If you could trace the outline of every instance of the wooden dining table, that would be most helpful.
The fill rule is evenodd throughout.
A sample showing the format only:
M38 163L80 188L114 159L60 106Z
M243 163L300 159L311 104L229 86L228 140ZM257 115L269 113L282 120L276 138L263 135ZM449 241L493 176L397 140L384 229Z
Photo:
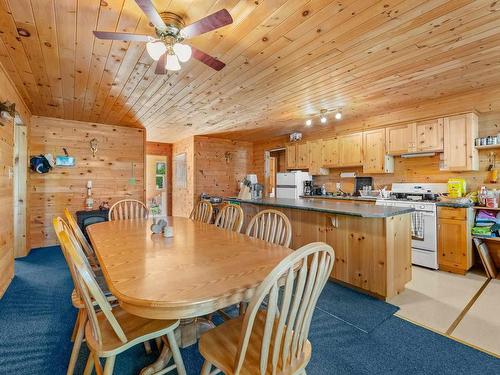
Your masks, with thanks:
M184 217L167 217L168 225L173 226L173 237L166 238L161 234L153 234L150 228L153 223L151 219L120 220L93 224L86 228L110 291L115 295L123 309L132 314L150 319L186 319L199 317L250 299L262 281L280 261L293 251L288 248L273 244L238 233L221 229L213 225L194 221Z

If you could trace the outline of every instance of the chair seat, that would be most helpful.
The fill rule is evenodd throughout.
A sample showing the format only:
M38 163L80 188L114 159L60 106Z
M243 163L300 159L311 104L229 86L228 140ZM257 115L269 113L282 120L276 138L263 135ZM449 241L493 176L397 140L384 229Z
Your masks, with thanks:
M199 351L206 360L221 370L227 375L234 374L234 364L242 331L243 316L225 322L213 329L208 331L201 336L199 343ZM243 366L239 374L242 375L251 375L260 374L260 351L264 329L265 318L266 316L265 312L260 312L256 317ZM308 340L304 346L304 354L299 361L286 368L285 371L281 371L281 367L279 364L277 375L286 375L298 373L305 368L311 357L311 345ZM271 345L269 363L272 359L273 345ZM268 366L266 374L272 374L271 366Z
M85 335L89 348L94 351L101 357L113 356L118 354L139 343L162 336L176 328L179 324L179 320L154 320L142 318L128 313L119 306L113 308L112 312L122 329L128 340L128 343L122 343L115 333L111 325L102 312L97 312L97 317L102 336L102 343L100 344L96 341L92 333L92 328L89 322L86 324Z

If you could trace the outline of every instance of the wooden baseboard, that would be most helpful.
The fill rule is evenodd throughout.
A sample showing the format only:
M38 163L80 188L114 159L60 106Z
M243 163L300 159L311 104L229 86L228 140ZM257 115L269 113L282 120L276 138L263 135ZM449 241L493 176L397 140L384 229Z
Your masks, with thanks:
M466 274L467 270L462 269L450 266L439 264L439 270L443 271L457 274L464 275Z

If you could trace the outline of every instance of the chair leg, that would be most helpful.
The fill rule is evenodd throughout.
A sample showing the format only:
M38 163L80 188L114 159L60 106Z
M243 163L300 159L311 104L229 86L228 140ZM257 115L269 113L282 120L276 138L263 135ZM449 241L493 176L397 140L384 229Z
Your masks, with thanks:
M83 375L91 375L94 368L94 357L92 353L89 353L88 359L84 371Z
M155 340L158 351L160 351L161 353L162 345L162 341L160 337L156 338Z
M114 366L116 357L114 356L110 357L109 356L106 360L104 371L104 375L112 375L113 373Z
M202 368L201 373L200 375L210 375L210 372L212 367L211 363L206 360L205 361Z
M87 315L86 310L82 309L79 313L77 323L78 321L78 325L75 337L70 359L67 371L67 375L73 375L74 370L79 354L83 340L86 322L87 322Z
M93 354L94 358L94 362L96 373L98 375L104 375L103 372L103 371L99 357L94 351Z
M173 331L167 332L167 336L170 348L171 351L176 365L177 373L180 375L186 375L186 371L184 365L180 351Z
M80 319L81 314L83 309L79 309L78 312L77 317L72 334L71 338L71 342L74 342L76 337L79 325Z
M151 345L149 341L145 341L143 344L146 352L148 355L152 353Z
M239 305L239 314L240 316L244 315L247 309L248 305L248 303L246 302L241 302Z

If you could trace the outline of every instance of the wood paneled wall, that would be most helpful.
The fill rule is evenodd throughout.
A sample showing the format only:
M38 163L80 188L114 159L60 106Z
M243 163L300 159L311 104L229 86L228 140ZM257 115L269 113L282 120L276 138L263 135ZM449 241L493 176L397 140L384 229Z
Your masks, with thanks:
M310 140L328 137L363 130L395 125L402 122L408 122L420 119L436 117L454 113L477 110L479 117L479 136L495 135L500 132L500 89L493 89L489 88L476 90L465 94L451 96L409 107L399 108L381 115L371 116L359 121L337 122L325 127L316 126L316 130L304 133L303 140ZM410 159L403 159L398 156L395 160L395 172L391 174L372 175L376 186L390 185L395 182L445 182L452 177L459 177L467 179L468 190L474 190L483 185L493 188L499 188L498 184L489 184L487 178L488 159L489 151L483 150L479 152L480 160L480 170L476 172L444 172L439 170L439 156ZM264 180L264 151L284 146L288 141L288 136L281 136L269 140L254 143L254 166L253 172L258 174L258 178L262 181ZM341 182L343 190L350 192L354 189L353 179L340 179L340 171L354 171L362 177L362 168L344 168L342 169L331 169L329 175L315 178L315 184L325 184L328 190L335 191L335 182ZM497 162L500 158L500 153L497 149Z
M144 180L145 130L108 125L33 116L29 141L31 155L50 153L54 156L64 155L63 148L67 149L69 155L76 157L76 167L56 167L47 174L30 173L29 185L30 205L29 211L31 247L37 247L53 245L57 243L52 227L53 216L62 215L65 207L74 212L85 208L86 184L88 180L93 180L93 189L94 207L97 208L102 201L107 201L111 204L119 199L130 198L144 200ZM92 155L89 142L94 138L98 139L98 148L95 159ZM135 184L131 181L132 173L136 180Z
M14 245L13 224L14 219L13 204L13 182L12 175L13 169L14 136L13 121L0 120L0 205L1 209L0 222L0 298L4 293L14 275ZM31 113L21 97L3 66L0 63L0 102L8 101L16 104L16 109L27 126L31 117Z
M175 216L179 216L188 217L194 206L194 170L195 166L194 151L194 137L189 137L173 144L172 154L173 164L173 175L172 198L172 214ZM176 184L177 175L176 174L175 157L183 153L186 153L187 183L185 187L181 187Z
M172 153L173 145L169 143L151 142L146 142L146 154L151 155L166 156L167 160L167 171L166 178L167 202L167 215L172 215Z
M253 146L251 142L234 141L210 137L200 136L196 136L195 139L195 198L197 198L203 193L225 197L238 195L239 189L239 183L246 175L253 161Z
M239 183L250 170L253 159L253 145L249 142L238 141L202 136L194 136L173 144L173 157L184 152L187 154L187 161L188 183L186 188L175 187L175 164L173 178L174 182L172 203L174 216L188 216L197 201L201 193L226 197L236 195L239 191Z

